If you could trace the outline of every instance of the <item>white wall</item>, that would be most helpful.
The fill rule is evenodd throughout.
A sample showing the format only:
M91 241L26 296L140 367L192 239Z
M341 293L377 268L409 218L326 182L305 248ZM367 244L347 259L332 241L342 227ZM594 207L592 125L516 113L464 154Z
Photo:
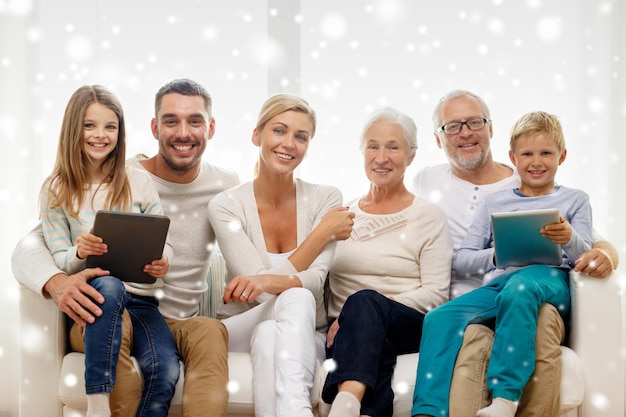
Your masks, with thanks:
M626 125L626 36L618 23L626 21L626 8L622 0L514 0L417 2L409 0L366 1L290 0L181 0L174 2L103 0L0 0L0 164L2 171L0 198L3 238L0 242L0 318L0 416L17 416L17 286L10 273L9 256L17 240L37 222L37 194L40 183L52 167L63 109L71 93L81 84L104 84L120 96L129 125L129 156L140 151L152 155L157 147L149 132L154 93L165 82L178 77L191 77L203 83L213 95L218 130L205 158L238 171L243 179L249 179L257 152L249 140L259 106L270 93L286 91L302 94L318 110L318 132L299 174L309 181L334 184L342 189L347 200L363 193L367 187L355 141L366 113L381 105L394 105L414 117L419 127L419 150L411 174L421 166L445 161L443 154L434 143L430 118L436 99L453 88L466 88L481 93L491 107L495 133L493 148L496 159L506 161L509 127L519 115L538 108L558 114L563 122L569 153L557 179L562 183L587 190L593 201L595 227L626 256L626 221L622 215Z

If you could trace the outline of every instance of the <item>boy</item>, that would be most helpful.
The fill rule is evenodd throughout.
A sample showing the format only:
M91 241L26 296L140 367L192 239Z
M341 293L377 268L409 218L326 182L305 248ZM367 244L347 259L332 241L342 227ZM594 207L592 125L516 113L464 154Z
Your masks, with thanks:
M487 374L488 387L493 399L492 404L478 411L477 417L514 417L523 388L534 370L536 325L539 306L544 302L554 305L564 318L571 308L567 273L573 266L573 261L591 247L591 210L586 192L556 185L554 179L559 165L565 160L566 152L561 125L556 117L544 112L532 112L521 117L512 128L509 156L521 179L521 186L517 189L506 190L486 196L478 208L473 222L453 260L453 268L459 276L485 271L482 287L432 310L425 319L418 367L413 416L448 416L449 390L455 360L461 345L464 329L469 324L496 319L495 338ZM563 263L558 267L539 265L498 269L494 264L494 252L490 216L493 212L542 209L557 208L561 215L560 222L546 226L540 230L543 236L563 246Z

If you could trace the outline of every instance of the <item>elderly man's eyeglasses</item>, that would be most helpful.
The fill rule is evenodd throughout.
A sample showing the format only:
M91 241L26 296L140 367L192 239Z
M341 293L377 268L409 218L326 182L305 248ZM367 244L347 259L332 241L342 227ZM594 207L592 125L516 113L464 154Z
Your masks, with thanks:
M460 133L464 124L468 129L472 131L476 131L481 129L491 120L484 118L477 118L462 122L454 122L448 123L442 126L435 131L440 132L444 132L447 134L452 135Z

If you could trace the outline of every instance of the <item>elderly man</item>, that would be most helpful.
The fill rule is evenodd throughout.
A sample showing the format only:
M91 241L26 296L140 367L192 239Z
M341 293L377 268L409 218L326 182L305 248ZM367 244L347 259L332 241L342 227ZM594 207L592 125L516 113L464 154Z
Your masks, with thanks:
M520 179L514 169L507 165L494 161L490 146L493 130L489 109L483 99L469 91L455 90L443 97L436 106L433 116L437 145L444 150L449 163L425 168L416 175L413 188L416 193L442 206L447 215L455 251L459 248L465 234L472 221L475 208L482 197L495 191L519 187ZM559 411L559 396L561 367L559 347L565 336L564 323L554 307L544 304L540 310L536 343L536 365L535 372L526 386L516 416L557 416ZM450 391L449 416L454 417L476 416L476 412L490 403L484 379L486 364L493 339L493 331L486 326L475 324L467 327L461 352L458 357ZM606 277L617 266L618 256L614 247L595 234L593 248L576 260L575 270L583 272L595 277ZM451 298L455 298L481 285L483 276L457 276L452 270ZM479 381L475 379L474 375L482 375ZM414 406L414 415L420 414Z

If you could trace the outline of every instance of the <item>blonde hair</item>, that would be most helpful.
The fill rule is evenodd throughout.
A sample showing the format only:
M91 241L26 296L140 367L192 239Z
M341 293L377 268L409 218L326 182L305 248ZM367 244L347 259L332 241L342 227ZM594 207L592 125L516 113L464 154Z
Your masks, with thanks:
M560 122L555 115L542 111L534 111L521 116L514 124L511 130L510 145L510 149L514 150L517 141L521 136L543 134L547 136L553 140L561 153L565 148L565 141L564 136Z
M288 111L294 111L306 114L309 118L312 124L311 139L314 135L316 130L316 113L306 100L298 96L285 93L280 93L271 96L264 102L258 116L256 126L256 131L261 132L265 126L270 120L278 115ZM253 169L253 174L256 178L259 172L259 161L257 161Z
M101 170L105 177L104 184L108 184L109 188L106 199L106 209L124 209L131 205L132 199L130 187L125 170L125 124L122 106L116 96L104 87L97 85L79 87L70 98L65 110L60 133L56 159L53 171L44 182L44 186L49 185L48 203L46 209L62 208L68 211L72 217L78 219L78 211L84 202L87 186L91 185L86 170L86 165L89 157L84 153L83 134L83 128L85 113L88 106L94 103L100 103L115 113L118 119L118 139L116 147L107 157L101 166Z
M294 111L306 114L309 118L312 124L311 138L314 136L316 128L316 114L307 101L300 97L294 95L283 93L270 96L264 103L259 113L256 125L256 129L260 132L265 126L267 122L276 116L288 111Z

